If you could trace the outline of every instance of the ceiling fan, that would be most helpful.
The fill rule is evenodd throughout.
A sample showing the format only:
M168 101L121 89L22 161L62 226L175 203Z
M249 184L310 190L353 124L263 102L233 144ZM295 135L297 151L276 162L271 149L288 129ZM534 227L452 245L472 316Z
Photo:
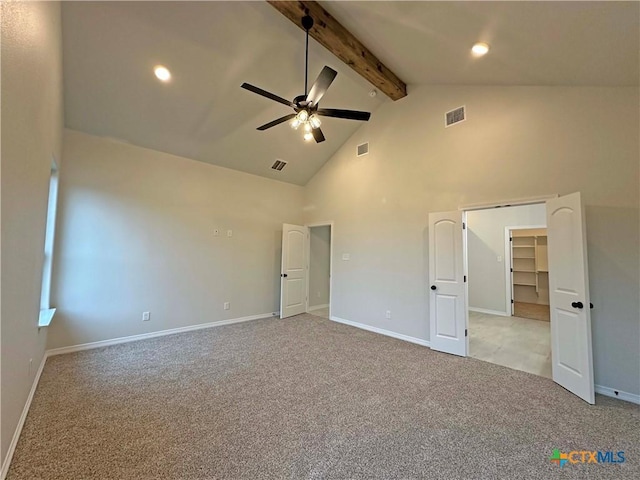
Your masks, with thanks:
M257 130L265 130L290 120L291 127L297 129L302 125L304 132L304 139L308 141L314 138L317 143L323 142L325 138L320 127L321 123L320 116L331 117L363 121L368 121L371 116L370 112L339 109L329 109L319 108L318 104L337 75L336 71L327 66L323 68L310 90L307 89L308 71L308 56L309 30L313 27L314 21L309 15L302 16L302 25L306 32L305 63L305 94L294 97L293 101L289 101L279 96L247 83L243 83L240 87L293 108L294 112L267 123L257 128Z

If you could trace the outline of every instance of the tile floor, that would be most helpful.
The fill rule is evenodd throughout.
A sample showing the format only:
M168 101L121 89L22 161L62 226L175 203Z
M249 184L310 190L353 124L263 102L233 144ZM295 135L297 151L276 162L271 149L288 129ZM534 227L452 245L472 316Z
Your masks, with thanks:
M469 312L470 356L474 358L542 376L551 378L551 364L550 323L545 321L514 317L506 317L475 312Z

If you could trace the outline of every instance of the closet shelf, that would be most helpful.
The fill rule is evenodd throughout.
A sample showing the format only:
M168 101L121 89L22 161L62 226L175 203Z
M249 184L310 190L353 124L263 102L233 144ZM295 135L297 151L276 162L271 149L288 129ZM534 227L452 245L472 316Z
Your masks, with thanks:
M514 282L514 285L523 286L529 286L536 287L536 284L534 283L515 282Z

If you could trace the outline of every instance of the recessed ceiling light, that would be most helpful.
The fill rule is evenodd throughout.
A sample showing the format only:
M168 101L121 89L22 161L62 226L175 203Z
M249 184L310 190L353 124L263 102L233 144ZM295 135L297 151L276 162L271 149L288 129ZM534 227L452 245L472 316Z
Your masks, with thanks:
M474 44L471 50L475 57L476 56L482 56L486 54L489 50L490 49L489 45L485 43L480 42L475 44Z
M154 67L154 72L156 77L160 80L164 82L168 82L171 78L171 74L169 70L165 67L161 65L158 65Z

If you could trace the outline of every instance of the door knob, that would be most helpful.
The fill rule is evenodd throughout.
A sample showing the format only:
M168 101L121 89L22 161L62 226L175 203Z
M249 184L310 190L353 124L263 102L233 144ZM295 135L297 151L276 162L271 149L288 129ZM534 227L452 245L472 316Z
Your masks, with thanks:
M435 291L436 290L436 286L434 285L433 284L430 288Z
M583 303L579 301L577 302L572 302L571 306L575 308L582 309L583 307Z
M281 275L281 276L286 278L287 276L288 278L288 274L284 273L282 274Z

